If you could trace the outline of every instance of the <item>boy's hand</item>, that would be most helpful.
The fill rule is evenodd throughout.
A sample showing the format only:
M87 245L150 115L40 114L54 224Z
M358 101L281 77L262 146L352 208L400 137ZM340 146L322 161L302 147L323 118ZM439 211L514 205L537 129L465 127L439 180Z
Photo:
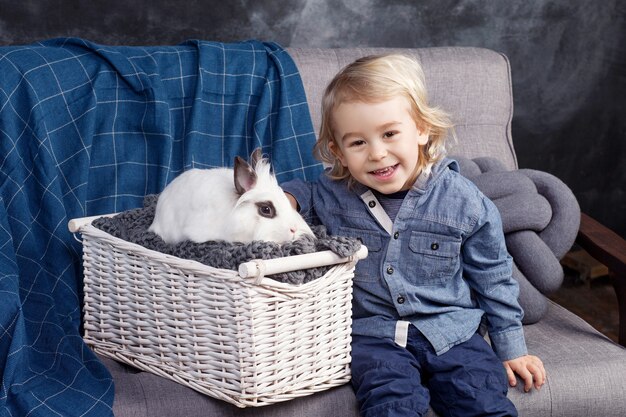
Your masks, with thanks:
M510 386L516 386L517 382L515 374L519 375L524 382L524 391L529 392L534 384L536 389L540 389L546 380L546 372L543 363L537 356L530 355L526 355L511 360L505 361L503 363L506 370Z
M299 209L296 199L290 193L286 192L284 192L284 193L288 199L292 207L297 210Z

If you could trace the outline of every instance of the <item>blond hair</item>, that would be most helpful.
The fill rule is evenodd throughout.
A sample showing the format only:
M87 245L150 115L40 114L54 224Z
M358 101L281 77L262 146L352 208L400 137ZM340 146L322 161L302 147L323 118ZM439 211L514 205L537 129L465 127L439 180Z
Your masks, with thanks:
M446 137L453 126L447 113L436 107L432 107L428 103L423 70L418 62L406 56L398 54L390 54L363 57L344 67L333 79L326 88L322 101L322 118L319 136L314 148L314 156L331 167L329 177L336 179L351 179L350 173L341 163L333 151L332 147L338 148L339 144L333 134L332 113L340 104L348 102L365 102L374 103L388 100L401 95L409 101L411 115L418 129L423 132L428 132L428 142L419 148L419 158L416 175L425 170L446 155Z

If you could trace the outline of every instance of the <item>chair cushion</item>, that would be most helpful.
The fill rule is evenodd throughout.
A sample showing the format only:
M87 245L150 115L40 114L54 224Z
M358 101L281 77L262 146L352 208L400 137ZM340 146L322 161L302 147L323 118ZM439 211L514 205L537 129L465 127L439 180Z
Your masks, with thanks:
M529 353L539 356L543 361L549 378L541 391L524 394L520 386L509 391L509 395L522 416L613 416L624 415L626 408L626 349L605 337L582 319L550 300L547 314L539 323L524 326Z
M617 416L626 409L626 349L610 341L577 316L551 301L546 316L538 323L524 327L529 351L543 359L548 375L548 381L540 391L523 392L522 384L509 390L509 396L518 408L520 415L532 417L565 416ZM115 394L114 411L116 417L150 417L156 415L197 417L225 417L246 416L269 417L358 417L357 405L350 384L322 392L269 406L241 409L229 404L206 396L167 379L145 372L138 371L109 359L101 358L113 375L115 382ZM433 416L432 410L428 415Z

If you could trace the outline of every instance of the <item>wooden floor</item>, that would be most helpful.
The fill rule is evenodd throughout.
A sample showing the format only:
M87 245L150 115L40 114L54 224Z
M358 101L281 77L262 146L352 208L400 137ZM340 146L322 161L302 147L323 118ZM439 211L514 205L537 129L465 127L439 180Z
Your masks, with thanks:
M580 274L578 272L565 268L565 278L562 286L557 292L548 297L584 319L595 328L613 340L617 342L618 336L618 319L617 300L615 292L608 276L603 276L590 279L581 279Z

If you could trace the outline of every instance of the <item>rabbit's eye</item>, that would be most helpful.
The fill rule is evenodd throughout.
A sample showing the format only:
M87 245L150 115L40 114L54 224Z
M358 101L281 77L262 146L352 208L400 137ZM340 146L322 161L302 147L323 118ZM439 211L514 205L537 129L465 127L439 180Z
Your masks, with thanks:
M271 201L267 201L265 202L260 202L256 203L259 215L263 217L270 218L270 219L275 217L276 215L276 211L274 206L272 202Z

